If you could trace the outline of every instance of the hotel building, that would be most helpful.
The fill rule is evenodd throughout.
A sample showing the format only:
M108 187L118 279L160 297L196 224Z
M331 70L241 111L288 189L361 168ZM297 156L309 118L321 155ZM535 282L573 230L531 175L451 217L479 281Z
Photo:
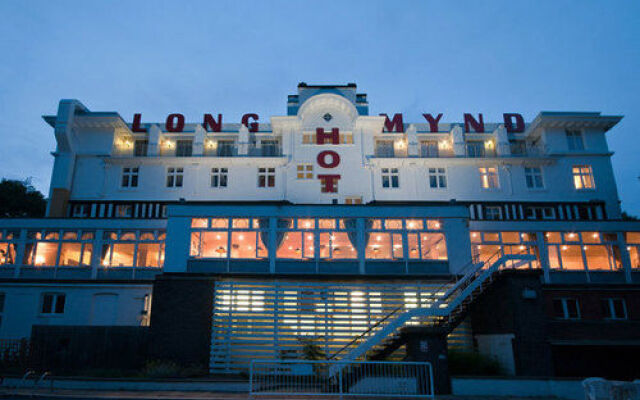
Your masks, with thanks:
M129 123L116 112L93 112L77 100L61 100L56 114L44 116L57 140L46 219L0 219L0 340L30 338L33 325L139 326L149 330L155 357L205 366L212 374L245 371L251 359L300 358L302 346L310 340L331 359L405 359L433 361L436 371L446 369L446 350L477 351L498 360L504 373L517 375L638 377L638 367L615 360L636 360L640 354L640 222L623 220L606 137L622 117L590 112L542 112L525 124L516 113L497 123L484 123L482 115L466 114L451 124L429 114L420 122L404 123L401 115L369 116L367 95L358 93L355 84L323 86L302 84L288 99L286 115L267 118L247 113L241 123L223 121L223 115L205 115L202 120L186 124L181 114L170 114L165 122L146 122L139 114Z

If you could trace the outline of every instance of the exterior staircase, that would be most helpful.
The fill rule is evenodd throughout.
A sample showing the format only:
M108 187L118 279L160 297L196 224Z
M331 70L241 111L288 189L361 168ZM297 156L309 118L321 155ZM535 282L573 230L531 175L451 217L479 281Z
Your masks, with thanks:
M403 332L407 329L413 327L430 330L435 333L448 334L462 321L469 309L470 304L488 288L500 273L507 269L515 269L536 259L534 255L504 255L500 252L496 252L484 262L468 264L463 270L456 281L447 283L435 291L429 306L407 310L403 307L397 308L383 318L379 320L351 342L331 356L329 360L342 360L346 362L362 359L383 359L404 343ZM340 363L331 365L332 375L341 368Z

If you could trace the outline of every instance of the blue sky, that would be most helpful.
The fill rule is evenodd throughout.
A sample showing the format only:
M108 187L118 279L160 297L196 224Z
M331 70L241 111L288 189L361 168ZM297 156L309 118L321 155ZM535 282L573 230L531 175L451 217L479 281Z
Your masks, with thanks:
M189 121L199 120L204 112L224 113L226 122L236 122L244 112L256 112L264 117L286 113L286 95L294 93L298 82L319 83L356 83L369 97L371 114L403 112L407 122L421 122L421 112L444 112L443 122L461 121L462 112L484 112L485 121L499 121L503 112L521 112L529 122L540 110L569 111L582 110L625 115L621 123L608 134L623 209L640 216L639 144L640 112L640 2L636 1L353 1L200 1L106 1L1 1L0 50L0 176L12 178L32 177L34 185L47 194L55 146L53 132L39 116L56 113L59 98L76 98L95 111L117 111L130 121L134 112L142 112L144 121L161 121L171 112L183 112Z

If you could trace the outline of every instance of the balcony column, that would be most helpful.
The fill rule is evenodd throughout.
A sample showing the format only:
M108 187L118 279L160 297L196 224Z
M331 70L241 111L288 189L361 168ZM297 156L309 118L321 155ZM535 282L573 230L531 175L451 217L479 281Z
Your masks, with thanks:
M153 124L148 131L148 148L147 152L148 156L158 156L160 153L160 141L161 131L158 125Z
M463 131L461 126L456 125L451 128L450 134L453 145L454 156L459 157L463 157L466 155L465 142Z
M206 133L205 129L201 125L197 124L195 128L195 132L193 145L192 156L202 156L204 152L204 140Z
M499 125L497 129L493 133L494 138L496 145L496 154L499 156L510 156L511 154L510 146L506 130L503 125Z
M249 131L247 127L243 125L242 125L238 133L238 155L241 156L246 156L248 153L249 135Z
M416 134L416 128L414 124L410 124L410 125L406 132L408 145L407 154L410 157L415 157L419 156L419 149L418 142Z

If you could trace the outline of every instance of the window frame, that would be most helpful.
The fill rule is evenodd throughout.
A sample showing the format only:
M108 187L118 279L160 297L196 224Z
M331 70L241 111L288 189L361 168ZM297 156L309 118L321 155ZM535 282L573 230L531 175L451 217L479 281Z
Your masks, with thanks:
M488 191L500 189L500 182L498 168L497 166L484 166L478 167L478 171L480 178L481 188ZM485 181L486 183L487 186L485 186Z
M572 152L577 151L585 151L584 133L582 129L574 130L569 129L565 129L565 135L567 142L567 146L568 150Z
M46 292L41 294L40 298L38 315L42 317L61 317L64 315L67 305L66 294L61 292ZM52 299L50 306L50 311L48 312L45 311L45 298L50 295ZM58 305L62 298L62 310L58 313Z
M592 165L588 164L580 164L578 165L572 165L572 177L574 190L579 191L591 191L596 190L596 186L594 173ZM588 182L584 177L588 178L589 187L584 184ZM578 187L578 179L580 183L580 187ZM583 171L587 169L587 172Z
M140 167L138 166L132 167L134 166L129 166L125 167L122 167L121 172L120 189L133 189L138 187L139 183L139 171Z
M523 166L525 178L525 184L528 190L541 190L545 189L544 176L542 167L536 166ZM539 178L539 186L537 183L536 178Z
M429 189L440 190L446 190L448 186L447 177L447 167L427 167L427 175L428 185ZM435 181L435 187L433 184Z
M217 189L224 189L228 188L228 167L211 167L210 174L210 187Z
M166 174L166 179L165 183L167 188L180 188L184 187L184 167L167 167Z
M604 319L609 320L628 320L628 310L625 298L619 297L606 297L601 299L601 305L603 302L607 302L608 310L608 315L604 315ZM620 301L622 305L623 314L622 316L618 316L615 309L615 301Z
M257 188L263 188L267 189L276 187L276 167L258 167L257 174Z
M559 297L552 299L553 302L560 301L562 305L563 311L563 316L556 315L555 304L553 306L554 311L553 315L555 319L560 320L573 320L573 321L582 319L579 299L575 297ZM568 305L569 300L570 301L575 303L576 316L571 318Z
M396 167L397 168L389 167L385 167L380 169L381 179L381 184L383 189L400 189L400 169Z

